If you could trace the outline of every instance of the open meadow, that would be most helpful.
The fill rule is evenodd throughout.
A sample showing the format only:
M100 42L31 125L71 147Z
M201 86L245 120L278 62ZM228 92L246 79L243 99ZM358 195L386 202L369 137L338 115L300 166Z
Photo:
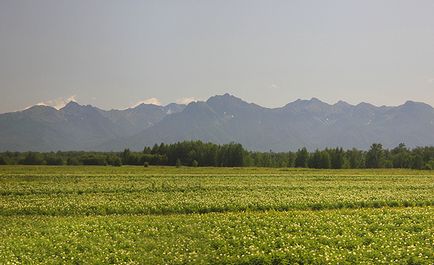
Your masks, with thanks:
M249 168L101 167L0 166L0 264L45 263L99 264L103 263L148 264L311 264L377 263L382 264L434 264L434 171L385 169L375 170L334 170Z

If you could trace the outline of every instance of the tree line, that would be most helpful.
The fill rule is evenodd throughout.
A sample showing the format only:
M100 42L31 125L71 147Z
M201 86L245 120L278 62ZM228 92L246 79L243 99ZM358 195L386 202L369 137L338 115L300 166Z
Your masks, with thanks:
M357 168L401 168L424 169L434 169L434 147L419 147L411 149L402 144L392 149L385 149L380 143L372 144L368 151L355 149L345 150L341 148L327 148L323 150L317 150L310 152L304 147L294 152L259 152L247 151L241 144L233 143L220 145L198 141L184 141L172 144L157 144L152 147L145 147L142 152L134 152L126 149L122 152L50 152L46 153L34 152L6 152L0 153L0 165L110 165L114 166L129 165L138 165L143 166L154 165L177 166L194 166L237 167L247 166L264 167L290 167L326 169Z

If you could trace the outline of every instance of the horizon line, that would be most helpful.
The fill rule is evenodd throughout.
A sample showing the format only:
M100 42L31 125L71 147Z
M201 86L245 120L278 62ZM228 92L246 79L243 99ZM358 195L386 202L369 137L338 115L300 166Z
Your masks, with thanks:
M81 106L90 106L105 111L124 111L130 109L134 109L142 105L151 106L162 107L166 107L172 104L187 106L193 103L202 102L206 102L210 99L214 97L220 97L229 96L240 100L249 104L253 104L265 109L270 109L270 110L283 108L290 104L302 101L307 102L318 101L322 103L326 104L330 106L334 106L340 104L347 104L353 107L355 107L363 104L367 104L377 108L390 107L399 107L404 105L408 103L415 103L424 104L434 108L431 104L421 101L407 100L403 103L398 105L377 105L368 102L362 101L356 104L351 104L344 100L339 100L334 103L330 103L322 100L316 97L312 97L309 99L299 98L295 100L289 102L282 106L278 107L266 107L258 104L254 102L249 102L241 98L229 93L225 93L223 94L218 94L209 97L205 100L200 99L191 101L190 103L186 104L179 103L175 102L171 102L167 104L163 104L145 103L136 104L132 106L124 108L118 108L104 109L94 105L90 104L80 103L75 99L70 100L66 102L62 107L57 108L53 106L41 103L37 103L35 104L19 110L4 112L0 113L0 115L5 114L11 113L22 112L38 106L44 106L42 107L52 108L59 111L66 107L69 103L75 103Z

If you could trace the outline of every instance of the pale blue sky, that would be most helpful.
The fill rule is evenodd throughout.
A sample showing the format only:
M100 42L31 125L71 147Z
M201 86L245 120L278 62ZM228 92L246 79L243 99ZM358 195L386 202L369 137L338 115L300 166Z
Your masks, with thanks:
M397 105L409 100L424 101L434 106L434 0L349 0L251 1L204 1L170 1L44 0L0 0L0 112L18 110L40 102L55 104L73 97L80 103L106 108L124 108L149 98L158 98L163 105L184 98L206 99L210 96L227 92L267 107L281 106L295 99L317 97L331 104L341 99L354 104L364 101L379 105Z

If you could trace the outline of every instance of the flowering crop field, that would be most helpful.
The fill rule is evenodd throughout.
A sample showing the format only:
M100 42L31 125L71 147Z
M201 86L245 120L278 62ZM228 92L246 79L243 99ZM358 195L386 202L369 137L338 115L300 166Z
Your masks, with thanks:
M99 264L103 263L128 264L350 264L356 263L393 264L434 264L434 172L405 170L331 170L244 168L98 167L48 167L0 166L0 264L45 263Z

